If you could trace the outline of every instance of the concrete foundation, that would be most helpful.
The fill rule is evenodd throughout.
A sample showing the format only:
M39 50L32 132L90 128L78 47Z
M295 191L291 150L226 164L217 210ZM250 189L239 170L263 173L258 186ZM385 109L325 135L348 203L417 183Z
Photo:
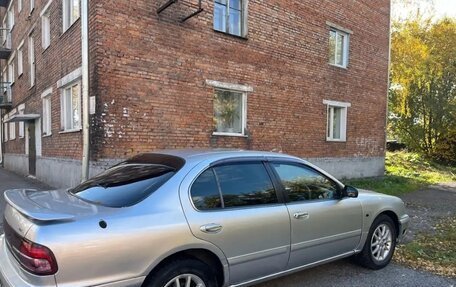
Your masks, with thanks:
M24 154L4 154L4 167L9 170L21 175L25 176L29 174L29 169L28 156Z
M385 171L385 157L365 157L361 158L355 157L357 158L313 158L305 159L313 164L328 172L334 176L339 179L346 179L357 178L370 177L383 176Z
M340 179L349 178L369 177L380 176L384 174L385 160L383 157L373 157L369 158L311 158L307 160ZM81 161L68 159L41 157L37 157L36 168L36 175L37 179L47 184L56 188L66 188L75 186L79 184L81 180ZM5 154L4 161L5 168L22 175L28 175L28 155ZM95 162L91 162L90 173L90 178L102 172L111 166L116 164L121 161L108 159Z

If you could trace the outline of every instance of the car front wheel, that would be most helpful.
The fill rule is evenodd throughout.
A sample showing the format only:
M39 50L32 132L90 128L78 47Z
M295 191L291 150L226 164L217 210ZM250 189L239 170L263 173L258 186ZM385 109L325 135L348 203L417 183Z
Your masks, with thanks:
M217 287L217 279L212 269L207 264L195 259L182 259L178 260L174 260L156 270L144 286L151 287Z
M361 253L357 255L356 259L362 266L376 270L383 268L389 264L393 256L396 244L396 229L393 221L388 215L380 215L373 223L364 247Z

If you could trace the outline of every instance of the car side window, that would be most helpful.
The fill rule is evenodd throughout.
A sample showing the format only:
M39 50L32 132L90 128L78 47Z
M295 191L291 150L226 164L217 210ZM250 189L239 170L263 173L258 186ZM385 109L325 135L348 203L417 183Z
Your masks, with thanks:
M278 199L270 177L263 163L259 162L260 163L244 163L219 166L214 168L215 173L219 182L225 208L226 207L234 207L258 205L271 204L278 203Z
M272 165L279 176L291 202L302 201L325 199L333 199L337 196L338 188L337 184L318 172L310 168L300 165L285 163L273 163Z
M197 179L193 184L191 190L191 194L193 202L196 208L200 210L207 210L221 208L222 206L222 201L215 175L212 169L208 169L200 175Z
M271 204L278 203L278 199L270 177L265 167L261 161L257 163L241 163L218 166L209 169L204 172L196 179L191 188L191 196L195 207L199 210L210 210L224 208Z

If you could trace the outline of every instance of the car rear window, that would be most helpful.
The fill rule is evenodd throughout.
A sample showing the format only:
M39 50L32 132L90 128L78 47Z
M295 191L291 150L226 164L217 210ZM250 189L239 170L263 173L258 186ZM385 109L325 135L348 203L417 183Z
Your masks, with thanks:
M131 206L143 200L155 191L167 181L177 172L176 168L160 164L155 164L133 163L126 162L112 168L72 189L69 192L80 199L104 206L118 208Z

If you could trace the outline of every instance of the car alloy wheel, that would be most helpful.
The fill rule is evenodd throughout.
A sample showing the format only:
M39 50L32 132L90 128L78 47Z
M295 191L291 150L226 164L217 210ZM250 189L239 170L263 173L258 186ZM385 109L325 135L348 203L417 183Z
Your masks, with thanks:
M392 233L390 227L386 224L380 224L375 230L372 237L371 242L371 253L374 259L378 261L382 261L386 259L391 251L392 243Z
M205 283L204 282L201 278L196 275L192 274L184 274L177 276L169 281L164 287L206 287Z

